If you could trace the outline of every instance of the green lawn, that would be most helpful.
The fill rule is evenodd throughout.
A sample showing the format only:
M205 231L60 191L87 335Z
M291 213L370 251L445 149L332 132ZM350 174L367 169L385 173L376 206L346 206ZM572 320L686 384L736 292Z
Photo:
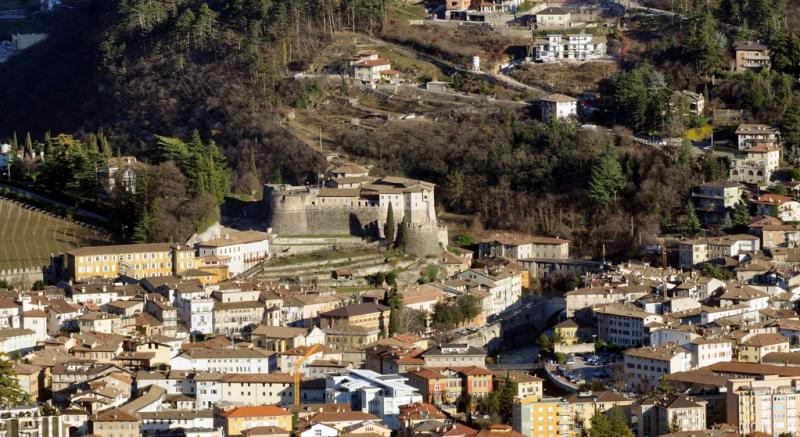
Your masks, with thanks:
M417 20L426 18L427 14L425 8L417 4L411 4L401 0L397 0L390 2L387 8L390 18L397 19Z

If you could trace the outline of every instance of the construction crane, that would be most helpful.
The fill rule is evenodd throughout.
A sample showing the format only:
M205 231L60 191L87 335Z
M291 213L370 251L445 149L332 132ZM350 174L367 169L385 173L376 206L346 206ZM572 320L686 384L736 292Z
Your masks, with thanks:
M303 363L312 355L318 351L320 347L319 344L312 344L303 356L298 358L295 362L293 371L294 393L294 405L299 406L300 404L300 386L301 376L300 369Z

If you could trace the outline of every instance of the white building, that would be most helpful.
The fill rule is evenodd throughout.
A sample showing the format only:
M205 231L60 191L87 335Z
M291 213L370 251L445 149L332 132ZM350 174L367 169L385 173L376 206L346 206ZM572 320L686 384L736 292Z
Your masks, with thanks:
M227 264L230 276L235 276L240 274L269 257L269 235L254 231L226 233L222 237L195 244L199 257L212 256L218 257Z
M386 59L379 58L375 59L370 59L356 62L353 66L353 74L354 78L363 82L372 83L384 80L388 80L394 78L398 75L397 71L391 69L391 63Z
M48 338L47 327L47 315L44 311L36 309L31 309L22 313L22 327L33 331L35 342L44 340Z
M349 404L352 410L365 412L379 417L383 423L393 429L398 429L397 416L399 412L399 407L416 402L422 402L422 397L418 392L416 388L406 384L407 378L397 375L383 375L370 370L360 369L351 369L345 373L326 376L326 403L338 403Z
M689 351L678 345L669 343L657 346L651 346L634 349L629 349L623 352L625 368L626 386L628 390L640 392L647 392L658 387L661 377L674 373L691 370L691 356Z
M29 329L19 328L8 328L6 329L0 329L0 354L8 355L14 353L24 354L34 349L36 345L35 332Z
M564 35L556 34L552 34L545 37L536 38L534 42L534 48L535 52L534 59L538 62L561 62L566 60L571 61L588 61L600 59L606 56L606 36L594 36L586 34L570 34Z
M742 284L729 284L720 298L720 302L719 306L723 308L727 308L742 304L746 304L751 310L758 310L767 308L769 304L770 295L767 293L756 288Z
M664 344L671 343L686 347L693 339L701 337L694 331L693 327L686 325L678 325L676 326L671 326L651 331L649 336L650 340L650 345L657 346Z
M780 138L780 133L778 129L764 124L740 124L737 128L736 132L738 149L744 151L757 144L764 144L770 146L776 146Z
M756 144L746 149L744 158L732 158L729 176L729 180L761 186L769 185L771 181L772 176L779 167L780 161L780 149L776 147L770 146L763 144Z
M633 305L616 303L593 309L597 319L598 338L604 341L612 343L620 346L629 347L646 344L649 339L649 330L646 325L657 322L663 322L663 316L646 312Z
M510 309L514 309L519 308L522 289L521 275L519 272L507 271L495 271L491 272L474 269L470 269L456 275L460 279L464 279L473 281L486 287L492 298L492 313L485 316L495 315Z
M11 328L19 328L21 325L21 320L20 316L21 312L21 306L9 299L0 299L0 329Z
M693 267L699 264L719 258L728 257L738 257L741 252L757 252L760 248L760 241L758 237L751 235L741 234L739 235L729 235L718 237L711 237L698 239L684 240L679 243L679 259L681 267Z
M171 359L171 370L188 370L225 373L269 373L275 370L276 364L276 358L274 353L268 353L253 349L218 349L194 348Z
M720 362L728 362L733 360L733 341L725 339L715 339L700 337L696 337L684 346L691 354L691 364L692 368L697 368L711 365Z
M542 120L548 122L554 118L559 120L577 116L577 99L563 94L551 94L540 99L540 105Z
M189 329L190 333L196 333L209 334L213 333L213 317L214 299L211 298L211 292L198 283L193 282L184 284L177 284L174 291L175 303L180 318L183 324Z

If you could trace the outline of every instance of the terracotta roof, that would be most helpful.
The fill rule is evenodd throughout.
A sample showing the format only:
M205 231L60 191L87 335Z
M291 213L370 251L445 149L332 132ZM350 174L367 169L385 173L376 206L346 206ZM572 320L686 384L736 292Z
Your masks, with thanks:
M202 247L220 247L264 241L268 240L269 236L265 233L254 231L247 231L243 232L237 232L227 233L222 237L203 242L197 243L197 246Z
M774 147L772 147L762 143L760 143L753 146L746 150L746 153L767 153L775 151L779 150L778 149Z
M113 408L113 409L106 411L100 413L92 418L92 422L139 422L140 418L137 414L128 412L120 408Z
M448 417L434 405L427 403L415 402L415 403L399 406L399 413L397 418L402 421L408 420L435 419L443 420Z
M373 415L364 412L358 411L332 412L323 411L314 415L308 421L312 423L330 423L356 421L376 421L380 419Z
M321 317L350 317L368 314L388 311L389 307L370 302L360 304L350 305L330 311L318 315Z
M68 255L77 256L102 255L115 254L137 253L152 252L168 252L173 248L174 244L170 243L146 243L142 244L112 245L99 246L95 246L80 248L67 252ZM190 251L193 249L187 246L184 250Z
M246 406L236 407L221 414L225 417L228 418L256 417L270 416L286 416L291 414L288 410L272 405L264 405L260 406Z
M510 425L500 424L491 424L489 429L485 429L480 431L475 437L496 437L500 436L507 437L523 437L524 435L518 432L514 431Z
M783 343L787 343L790 341L785 337L776 333L764 333L760 334L757 334L742 342L743 345L757 347L761 347L774 345Z

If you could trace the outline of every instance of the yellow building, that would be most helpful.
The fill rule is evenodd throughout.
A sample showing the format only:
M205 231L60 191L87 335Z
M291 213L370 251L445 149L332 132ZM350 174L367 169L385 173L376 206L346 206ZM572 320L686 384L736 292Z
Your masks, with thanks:
M147 244L114 245L86 247L77 249L67 252L65 268L69 276L73 281L80 282L92 278L101 278L112 279L121 276L126 276L137 279L155 276L176 276L183 271L195 268L196 261L194 251L191 247L175 245L168 243L151 243Z
M630 406L634 403L634 398L629 398L619 393L609 391L572 393L566 397L565 400L573 405L575 427L577 432L588 432L591 428L591 422L593 417L599 413L607 413L613 409L622 409L623 415L628 416L630 411Z
M104 411L95 416L91 419L93 434L102 437L140 437L140 418L137 414L128 412L119 408L112 408L114 409Z
M579 326L573 319L567 319L562 322L558 324L553 328L554 332L554 337L560 337L561 341L561 344L567 345L571 345L575 344L579 342L578 332Z
M543 398L539 400L535 398L525 398L514 401L512 420L514 430L528 437L571 437L575 436L574 415L574 405L561 398Z
M762 333L753 335L749 337L738 345L738 359L743 362L760 363L765 355L774 352L789 352L789 339L777 333Z
M241 435L243 430L264 426L274 426L286 430L292 430L292 415L288 410L272 405L265 405L261 406L244 406L231 409L222 414L225 420L225 436L232 436Z

